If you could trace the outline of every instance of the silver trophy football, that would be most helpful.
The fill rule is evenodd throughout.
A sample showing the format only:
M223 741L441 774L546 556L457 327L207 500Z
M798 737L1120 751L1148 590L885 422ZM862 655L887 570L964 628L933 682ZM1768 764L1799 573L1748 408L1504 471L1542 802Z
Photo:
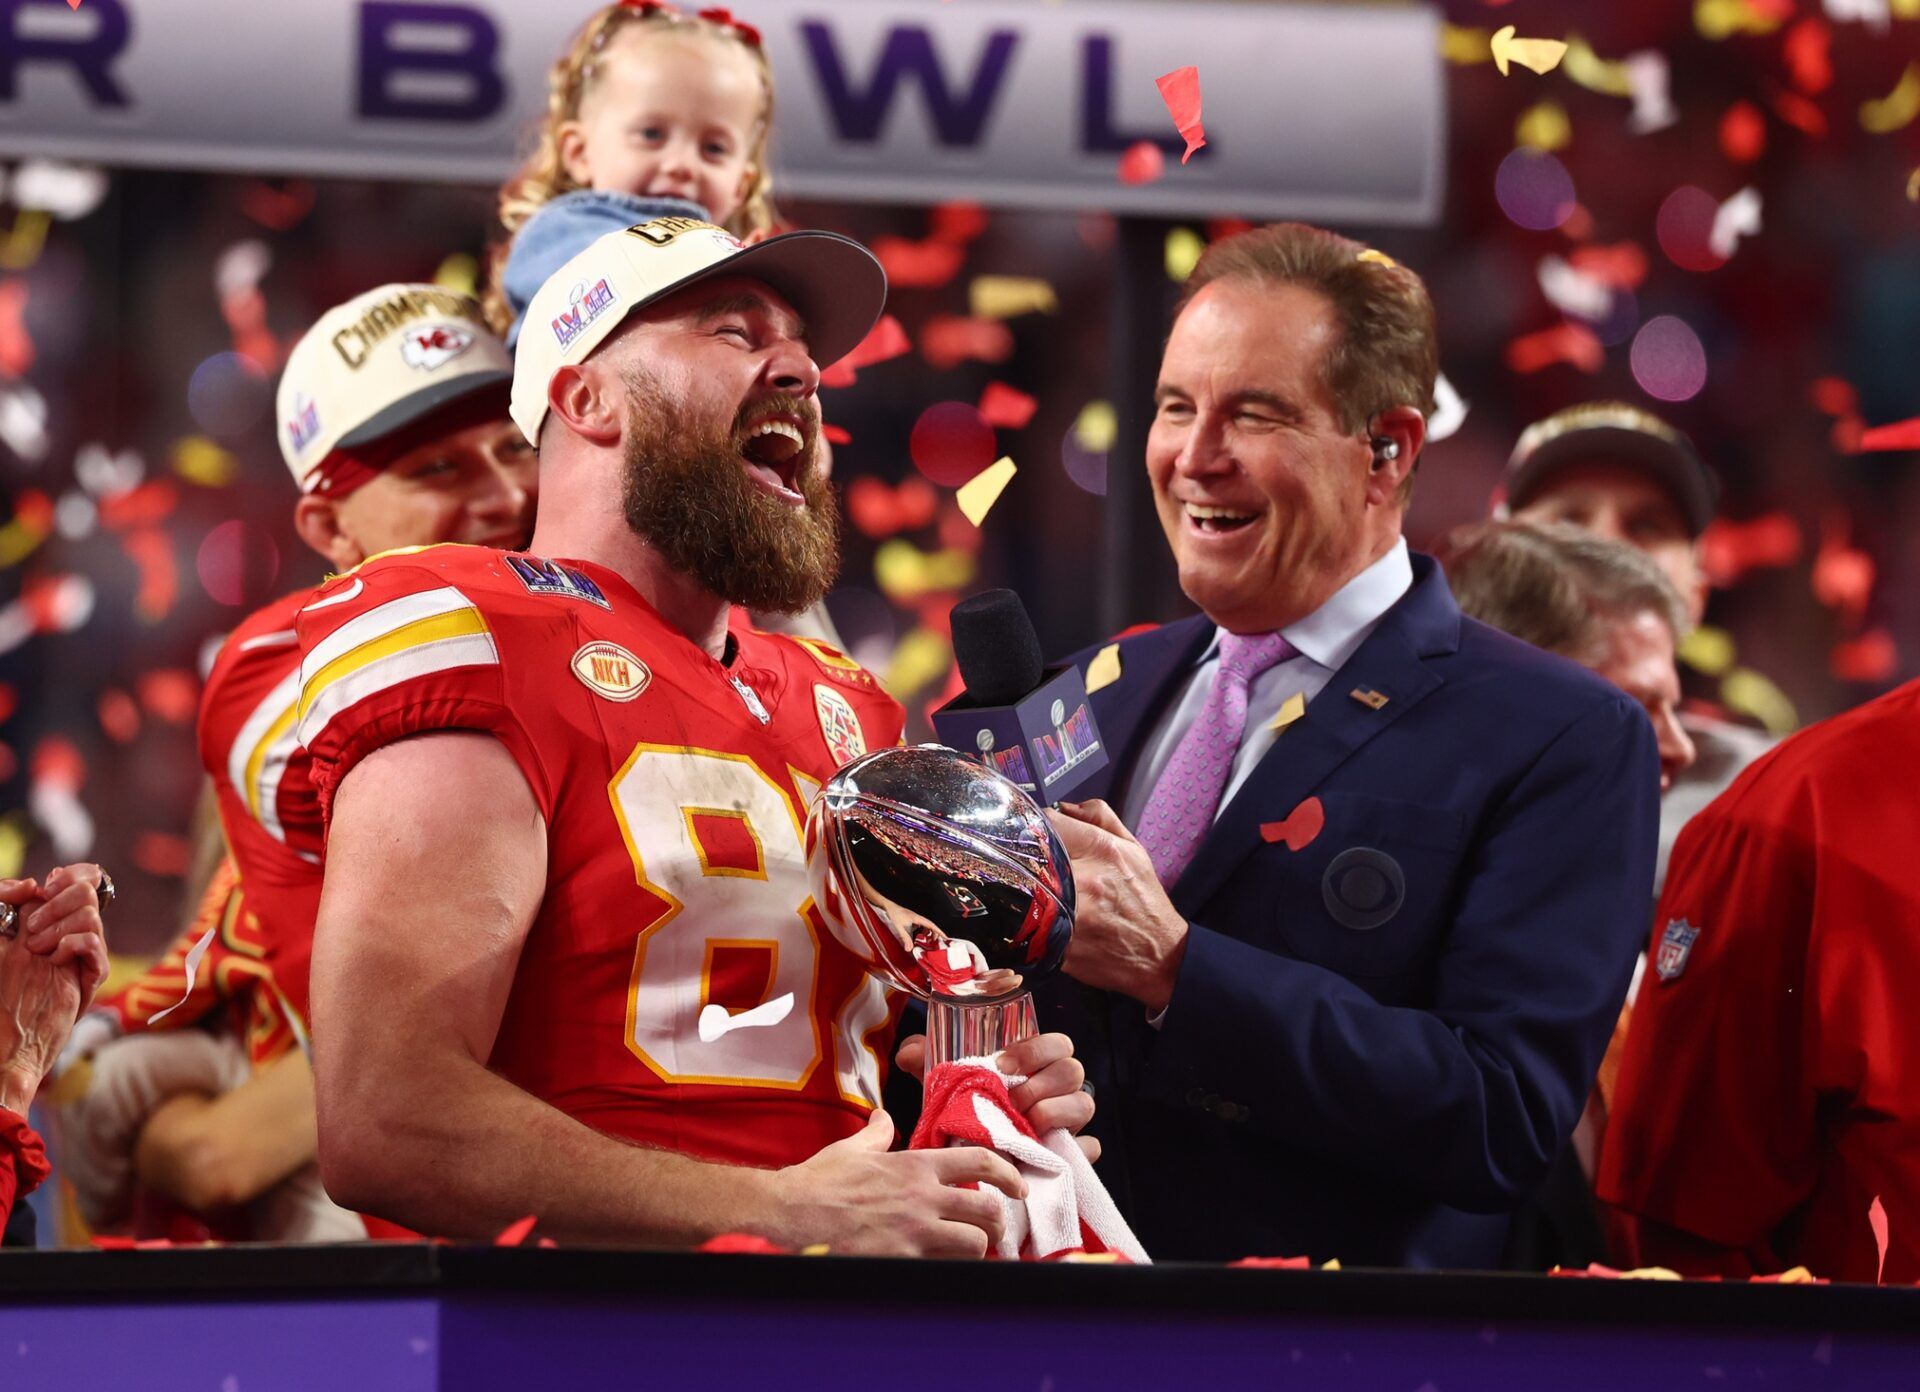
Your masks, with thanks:
M1036 801L1010 780L942 745L880 749L839 769L813 803L806 830L806 849L816 903L831 931L880 980L929 1001L927 1069L955 1059L988 1056L1038 1030L1028 983L1057 971L1071 937L1075 899L1070 860Z

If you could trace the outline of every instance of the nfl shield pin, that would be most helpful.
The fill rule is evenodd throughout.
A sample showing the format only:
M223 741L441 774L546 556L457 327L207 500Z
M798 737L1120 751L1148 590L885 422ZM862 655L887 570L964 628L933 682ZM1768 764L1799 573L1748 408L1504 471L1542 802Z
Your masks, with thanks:
M836 689L816 682L814 689L816 710L825 744L837 766L842 766L868 752L863 732L851 703Z
M1655 969L1663 981L1670 982L1678 978L1686 967L1691 949L1701 931L1682 918L1668 921L1655 955Z

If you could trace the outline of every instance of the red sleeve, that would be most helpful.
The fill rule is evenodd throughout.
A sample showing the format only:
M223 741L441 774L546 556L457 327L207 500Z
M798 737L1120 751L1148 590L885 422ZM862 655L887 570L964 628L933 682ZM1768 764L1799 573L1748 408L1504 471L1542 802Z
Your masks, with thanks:
M25 1117L6 1108L0 1108L0 1224L4 1222L16 1199L30 1193L51 1174L41 1139L29 1126Z
M512 629L525 619L489 585L484 563L493 554L475 548L449 547L376 559L323 587L297 618L302 657L297 737L313 759L312 779L327 817L341 780L368 752L410 735L439 730L477 730L495 735L514 757L549 823L554 811L556 784L508 696L504 664L510 654ZM434 556L442 551L469 555Z
M1598 1164L1596 1194L1615 1210L1619 1234L1643 1259L1674 1259L1692 1273L1744 1274L1750 1261L1767 1270L1769 1236L1813 1188L1817 1168L1816 1089L1806 1062L1814 1028L1805 972L1813 923L1815 850L1811 795L1801 778L1783 776L1749 779L1699 815L1681 833L1655 919L1647 969L1632 1011L1618 1085ZM1698 1242L1727 1250L1716 1262ZM1663 1227L1687 1236L1663 1242Z

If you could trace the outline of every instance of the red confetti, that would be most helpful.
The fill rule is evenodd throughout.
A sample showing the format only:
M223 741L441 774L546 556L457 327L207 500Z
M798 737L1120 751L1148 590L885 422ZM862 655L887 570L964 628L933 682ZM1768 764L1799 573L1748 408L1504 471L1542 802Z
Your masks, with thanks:
M157 524L173 512L179 502L179 490L172 480L160 479L144 483L127 491L101 500L98 512L103 525L112 530L124 530Z
M257 180L242 191L240 202L242 212L251 219L275 231L287 231L304 219L314 206L315 198L314 186L306 180L292 179L281 189Z
M523 1244L537 1223L537 1215L528 1215L510 1224L497 1235L493 1244L502 1247L517 1247Z
M955 503L947 502L941 509L937 530L938 541L943 549L963 551L970 555L978 555L982 547L983 535L980 529L968 519Z
M27 283L21 279L14 279L0 286L0 375L17 376L24 374L34 361L35 349L25 323L24 312L28 295Z
M1717 588L1729 588L1751 570L1784 566L1794 562L1801 556L1803 540L1799 523L1787 512L1776 511L1749 520L1715 519L1701 536L1701 562L1710 584Z
M983 234L988 225L988 215L980 205L968 202L954 202L936 206L932 211L931 218L930 236L936 240L953 243L969 243Z
M828 444L838 446L845 446L852 444L852 438L848 431L837 425L823 423L821 427L821 436Z
M848 515L855 527L865 535L876 540L919 529L931 523L938 508L938 495L929 483L918 477L909 478L895 488L872 476L863 476L850 483L845 494Z
M1581 273L1616 289L1635 289L1645 280L1648 270L1647 253L1637 244L1629 241L1606 245L1597 245L1573 249L1568 256L1569 264Z
M123 548L136 565L141 577L135 600L136 611L148 621L158 621L169 613L178 596L178 573L171 542L165 534L156 528L143 528L128 535L123 542Z
M1206 235L1209 242L1218 241L1251 230L1256 225L1246 219L1236 218L1220 218L1209 221L1206 226Z
M758 1235L743 1233L728 1233L715 1236L700 1244L695 1250L704 1252L730 1254L764 1254L771 1255L786 1254L788 1250Z
M879 237L870 246L885 271L892 288L936 288L950 283L959 272L965 260L966 248L960 244L937 240L918 242L898 237Z
M948 370L967 360L977 360L994 364L1005 361L1013 353L1014 341L1011 330L1002 321L951 315L936 315L921 328L919 343L921 354L930 365L939 370Z
M200 687L191 672L178 668L156 670L143 674L138 680L139 703L151 714L164 722L183 725L192 723L197 713Z
M1505 350L1505 362L1515 373L1530 374L1557 363L1566 362L1589 374L1599 371L1605 360L1604 347L1591 331L1579 325L1569 323L1556 326L1513 340Z
M23 489L14 500L14 519L27 531L42 538L51 530L54 518L54 504L47 494L37 489Z
M1312 1261L1306 1257L1246 1257L1227 1263L1231 1268L1252 1269L1312 1269ZM1489 0L1495 3L1505 3L1505 0Z
M31 777L36 784L77 792L84 783L86 772L85 762L76 747L62 736L49 736L38 742L31 759Z
M1847 544L1845 519L1831 514L1823 523L1821 545L1815 557L1812 570L1812 591L1822 604L1840 611L1856 622L1864 615L1875 581L1876 565L1868 553Z
M1883 1282L1885 1261L1889 1243L1889 1230L1888 1219L1882 1199L1876 1195L1872 1201L1868 1213L1869 1223L1875 1239L1878 1253L1878 1263L1876 1275L1876 1284Z
M998 381L988 383L981 396L978 408L982 416L993 426L1011 430L1025 429L1039 406L1036 398Z
M1713 271L1725 264L1727 257L1713 248L1713 229L1721 204L1706 190L1693 186L1684 186L1671 192L1661 205L1655 222L1658 243L1670 261L1682 269L1697 272Z
M139 735L140 715L138 706L132 697L119 688L108 688L100 694L97 705L98 717L103 730L116 743L130 743Z
M185 837L154 831L143 831L136 837L132 850L133 861L145 873L159 877L182 877L188 872L192 857L192 845Z
M1898 667L1898 650L1890 634L1885 629L1875 629L1859 637L1836 644L1830 652L1830 670L1838 680L1871 684L1883 683L1893 677Z
M1859 452L1865 429L1864 419L1853 413L1836 418L1830 432L1830 444L1836 453L1847 454Z
M933 404L923 411L912 430L909 443L910 454L916 467L933 482L950 487L959 487L993 462L997 448L993 431L974 406L952 401Z
M1317 797L1309 797L1297 806L1284 820L1262 824L1259 831L1262 837L1269 845L1284 842L1294 852L1302 851L1316 839L1324 827L1325 817L1323 805Z
M1760 110L1750 102L1742 100L1729 107L1722 117L1719 128L1719 140L1722 151L1730 161L1743 164L1755 162L1764 153L1766 138L1765 119Z
M1838 416L1850 414L1856 410L1858 403L1857 390L1843 378L1825 376L1814 380L1810 388L1810 399L1817 409L1827 415Z
M1920 449L1920 416L1904 421L1867 429L1862 432L1858 445L1859 451L1909 450Z
M1594 228L1594 220L1590 211L1582 205L1576 203L1564 222L1559 227L1560 232L1572 241L1583 242L1591 236Z
M1156 78L1156 84L1179 132L1187 144L1180 161L1185 164L1197 150L1205 146L1206 137L1202 119L1202 99L1197 67L1186 66Z
M1127 185L1140 185L1156 181L1164 175L1165 155L1158 145L1150 141L1140 141L1129 147L1122 155L1117 166L1117 174L1120 182Z
M11 683L0 682L0 724L4 724L10 718L17 708L17 691Z
M0 783L10 782L16 775L18 771L18 759L12 748L4 742L0 742Z
M861 343L840 360L822 372L821 386L834 387L852 385L858 370L901 355L909 351L913 345L898 320L891 315L883 314Z
M1815 103L1800 94L1792 92L1781 92L1775 96L1773 103L1775 112L1781 119L1809 136L1816 138L1824 137L1827 132L1827 120L1825 115Z
M1807 17L1794 24L1788 31L1783 41L1782 52L1794 85L1807 95L1817 95L1831 85L1834 76L1831 58L1831 33L1826 24L1818 17Z

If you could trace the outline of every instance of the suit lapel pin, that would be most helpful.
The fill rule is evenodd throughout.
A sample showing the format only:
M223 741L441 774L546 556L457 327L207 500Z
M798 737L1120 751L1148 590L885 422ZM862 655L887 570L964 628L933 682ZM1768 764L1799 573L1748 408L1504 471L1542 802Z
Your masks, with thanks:
M1348 692L1351 698L1372 710L1377 711L1384 707L1391 700L1387 695L1369 687L1357 687Z

